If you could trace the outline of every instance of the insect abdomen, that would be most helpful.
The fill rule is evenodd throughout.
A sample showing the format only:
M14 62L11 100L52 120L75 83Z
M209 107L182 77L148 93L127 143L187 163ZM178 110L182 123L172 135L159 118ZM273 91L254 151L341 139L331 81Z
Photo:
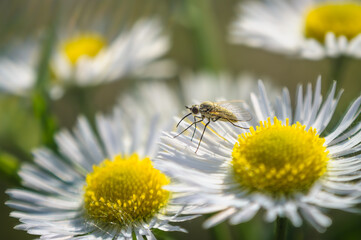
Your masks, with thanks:
M235 114L233 113L229 110L223 107L219 106L215 106L215 112L218 117L220 117L220 119L218 120L225 121L237 122L238 120Z

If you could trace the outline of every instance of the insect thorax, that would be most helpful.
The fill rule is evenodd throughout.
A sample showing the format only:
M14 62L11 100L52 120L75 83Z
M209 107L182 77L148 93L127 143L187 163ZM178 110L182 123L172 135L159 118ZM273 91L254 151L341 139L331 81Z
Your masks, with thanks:
M236 122L238 121L236 115L226 108L219 105L219 104L211 102L205 102L200 105L200 113L205 117L211 119L216 119L222 121L227 121Z
M207 102L203 102L202 105L201 103L199 109L201 113L204 113L209 112L213 110L215 106L215 104L209 101L205 101Z

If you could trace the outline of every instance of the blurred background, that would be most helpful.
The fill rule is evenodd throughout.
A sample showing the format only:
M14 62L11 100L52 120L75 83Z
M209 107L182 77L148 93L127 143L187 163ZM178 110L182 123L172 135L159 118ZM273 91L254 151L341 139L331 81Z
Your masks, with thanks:
M77 117L82 114L92 119L97 112L109 113L121 95L130 94L144 82L161 82L174 91L179 98L180 105L189 104L190 99L185 99L186 94L180 86L180 79L185 72L189 73L208 72L212 74L226 73L235 78L242 74L248 74L253 80L264 79L268 85L276 89L284 86L288 87L294 100L296 85L301 84L314 83L321 74L323 94L326 94L332 82L330 59L314 61L292 58L245 46L228 44L227 40L229 25L236 18L237 7L241 0L226 0L220 1L212 0L125 0L115 1L77 0L34 0L30 1L14 0L0 0L0 54L6 54L10 45L35 40L43 46L54 29L87 29L96 24L111 40L124 26L132 26L137 20L147 17L158 17L164 28L164 34L170 37L170 47L164 58L172 61L171 70L163 69L167 74L157 77L143 77L139 79L132 75L122 77L122 81L116 81L95 86L69 86L63 95L49 102L49 110L53 115L58 128L72 128ZM18 96L13 94L0 93L0 156L2 165L0 175L0 230L2 239L30 239L34 237L24 232L12 229L19 221L9 217L10 209L3 204L9 197L4 193L7 188L18 186L18 178L11 174L18 166L16 162L32 162L30 150L43 144L41 121L35 117L31 97ZM360 239L361 233L361 216L337 211L330 213L333 223L326 233L321 234L306 224L299 228L290 227L288 237L292 239ZM335 116L341 116L352 100L359 96L361 88L360 79L361 73L360 60L350 58L342 73L342 78L338 85L338 89L345 89ZM273 224L265 223L260 214L249 222L236 226L221 225L221 228L227 228L233 239L272 239ZM179 233L164 236L160 235L160 239L212 239L217 233L217 229L203 230L201 224L204 218L183 224L189 230L190 235ZM195 94L200 93L206 89L193 89ZM78 100L81 94L82 100Z

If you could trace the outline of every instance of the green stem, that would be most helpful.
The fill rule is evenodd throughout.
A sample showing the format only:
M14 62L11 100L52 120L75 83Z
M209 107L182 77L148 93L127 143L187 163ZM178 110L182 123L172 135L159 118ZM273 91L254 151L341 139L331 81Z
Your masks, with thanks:
M20 185L20 179L17 173L19 169L20 165L20 163L18 159L14 156L8 153L2 151L1 153L0 151L0 175L1 179L4 179L10 182L15 185Z
M48 88L48 81L50 77L49 64L53 47L55 40L55 32L57 20L57 16L54 16L51 21L47 32L45 36L41 51L39 63L37 71L37 77L35 86L32 98L34 113L39 120L42 130L42 143L51 148L55 149L55 145L54 141L53 136L56 130L56 126L55 119L52 115L50 109L50 100ZM59 1L55 1L54 6L54 12L57 12L58 7L57 6Z
M84 115L87 119L91 119L93 115L92 105L90 101L92 92L93 89L90 87L83 87L75 86L73 90L74 90L75 100L78 104L78 112L79 112Z
M287 227L287 218L282 217L278 217L276 221L275 236L274 240L284 240L286 239Z
M35 115L39 120L41 127L42 143L47 146L53 149L55 149L55 144L53 138L53 136L57 128L56 127L56 123L55 119L51 114L49 108L47 97L39 91L36 91L33 96L33 103L34 113Z
M224 222L223 222L219 224L210 229L215 240L232 240L232 236L228 225Z
M331 58L330 61L331 61L330 68L331 66L330 73L330 81L337 81L338 85L341 86L341 82L343 81L345 69L349 59L347 56L342 56L342 55L340 56L335 58Z
M200 60L201 66L206 69L211 71L218 72L224 68L224 58L223 56L219 37L220 35L217 28L217 23L214 16L212 5L209 0L186 0L187 8L187 14L190 21L191 27L194 33L193 35L196 42L195 46Z

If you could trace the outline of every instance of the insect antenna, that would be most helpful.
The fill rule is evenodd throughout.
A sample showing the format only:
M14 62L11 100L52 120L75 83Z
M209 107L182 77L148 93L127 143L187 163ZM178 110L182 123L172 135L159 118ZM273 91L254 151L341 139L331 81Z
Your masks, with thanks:
M193 113L190 113L186 115L180 120L176 126L177 128L181 122L187 117ZM187 106L187 108L188 108L188 107Z

